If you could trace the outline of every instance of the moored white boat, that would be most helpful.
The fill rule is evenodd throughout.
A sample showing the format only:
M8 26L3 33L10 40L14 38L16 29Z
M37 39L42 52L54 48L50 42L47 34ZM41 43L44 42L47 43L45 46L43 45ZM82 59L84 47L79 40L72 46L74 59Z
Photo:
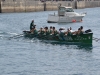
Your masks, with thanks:
M53 23L66 22L81 22L83 17L87 14L85 13L80 13L80 14L73 11L73 8L71 7L59 6L58 9L58 14L53 13L55 14L49 14L48 17L47 22L49 23Z

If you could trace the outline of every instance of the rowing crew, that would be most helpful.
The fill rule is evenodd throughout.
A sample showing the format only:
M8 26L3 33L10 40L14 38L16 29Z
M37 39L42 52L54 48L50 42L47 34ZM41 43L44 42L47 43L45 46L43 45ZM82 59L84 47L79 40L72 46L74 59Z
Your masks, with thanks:
M36 34L40 34L51 35L61 34L61 33L65 35L77 35L81 34L85 32L83 29L83 26L80 26L77 31L73 31L71 27L67 29L67 30L63 27L60 28L58 32L55 28L55 27L50 26L50 28L46 27L43 28L42 26L38 32L36 29L36 25L34 25L34 21L33 19L30 25L30 33ZM91 30L90 29L90 31L91 31Z
M65 28L61 27L58 32L55 28L55 27L50 26L50 28L46 27L42 28L44 27L39 28L41 29L37 31L36 29L36 25L34 25L32 29L30 31L31 33L36 34L38 34L36 33L43 35L41 34L48 35L54 35L59 34L70 35L75 34L73 35L78 34L80 34L84 32L83 30L83 26L81 26L80 29L79 27L77 31L73 31L71 27L67 29L67 30L66 32Z

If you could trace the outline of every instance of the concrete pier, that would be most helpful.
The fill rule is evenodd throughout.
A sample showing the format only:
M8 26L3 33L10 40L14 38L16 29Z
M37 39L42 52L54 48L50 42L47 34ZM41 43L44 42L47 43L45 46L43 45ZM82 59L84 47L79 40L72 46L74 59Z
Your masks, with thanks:
M2 12L1 9L2 9L1 6L1 0L0 1L0 14Z
M0 1L0 13L4 13L15 12L32 12L43 11L47 11L51 10L49 11L57 10L59 5L60 4L64 6L70 6L74 8L75 9L84 8L99 7L100 7L100 1L98 0L99 1L90 0L92 1L87 0L89 1L82 0L82 1L77 0L71 1L50 1L42 2L38 0L3 0L5 1L1 0Z

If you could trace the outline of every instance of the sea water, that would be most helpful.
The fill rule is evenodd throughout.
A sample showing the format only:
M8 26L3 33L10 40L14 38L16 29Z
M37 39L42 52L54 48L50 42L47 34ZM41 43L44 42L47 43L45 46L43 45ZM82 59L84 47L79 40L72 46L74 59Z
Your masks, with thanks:
M0 13L0 75L100 75L100 32L100 7L96 7L98 8L90 8L80 9L76 9L73 11L80 13L85 12L87 13L82 22L74 23L47 23L48 14L53 14L53 13L57 14L57 11L53 11L37 12L18 13ZM55 26L57 30L61 27L65 27L67 31L67 28L72 27L73 30L77 30L80 26L84 26L84 30L89 29L91 29L93 33L94 40L92 45L69 44L65 44L46 42L36 39L33 38L33 39L26 38L22 35L24 30L29 30L30 22L34 19L36 26L37 30L38 29L41 27L49 26L47 27L54 26Z

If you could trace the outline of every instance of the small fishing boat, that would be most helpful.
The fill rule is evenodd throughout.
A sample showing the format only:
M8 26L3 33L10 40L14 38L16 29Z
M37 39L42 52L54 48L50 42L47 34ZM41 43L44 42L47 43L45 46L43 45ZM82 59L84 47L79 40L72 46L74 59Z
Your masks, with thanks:
M49 14L48 17L47 22L50 23L61 23L65 22L66 23L77 22L81 22L83 17L87 14L85 13L78 13L74 12L73 8L71 7L59 6L58 9L58 14L53 13L55 14Z
M79 35L63 35L59 33L59 34L54 35L48 34L50 35L42 34L37 34L39 33L34 34L29 31L23 31L24 35L24 37L33 38L37 38L41 40L44 40L51 41L49 40L54 41L52 40L56 41L70 43L81 43L88 44L92 44L93 35L92 31L90 31L86 30L88 31Z

